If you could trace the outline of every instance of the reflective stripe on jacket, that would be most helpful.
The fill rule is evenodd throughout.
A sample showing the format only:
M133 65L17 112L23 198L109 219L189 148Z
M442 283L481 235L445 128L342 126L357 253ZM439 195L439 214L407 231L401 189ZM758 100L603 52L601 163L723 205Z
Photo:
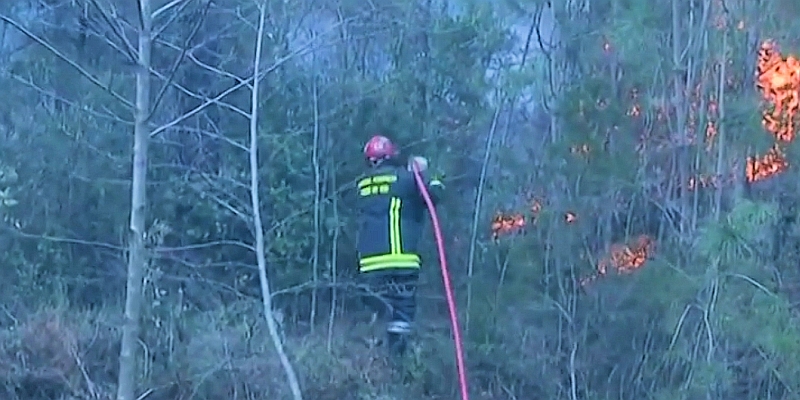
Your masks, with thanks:
M378 270L395 269L420 268L421 262L418 252L418 241L421 234L425 216L426 206L417 186L413 173L398 167L380 167L358 180L359 204L359 228L358 239L359 267L360 272L369 272ZM433 200L438 201L441 183L435 180L429 182L429 191Z

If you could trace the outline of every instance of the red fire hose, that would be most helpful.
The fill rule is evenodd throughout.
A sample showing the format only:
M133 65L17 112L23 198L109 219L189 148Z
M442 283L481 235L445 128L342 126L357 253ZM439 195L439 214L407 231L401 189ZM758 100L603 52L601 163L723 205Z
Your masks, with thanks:
M460 330L452 286L446 260L446 254L443 240L438 218L435 207L416 163L412 163L412 170L414 174L417 185L423 197L429 211L434 231L441 270L449 312L455 348L459 386L462 400L469 400L468 388L461 335Z

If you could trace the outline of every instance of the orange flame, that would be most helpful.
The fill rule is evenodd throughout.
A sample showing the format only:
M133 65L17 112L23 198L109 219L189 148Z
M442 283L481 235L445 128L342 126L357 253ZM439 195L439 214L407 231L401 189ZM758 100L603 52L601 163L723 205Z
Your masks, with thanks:
M655 247L655 243L648 235L641 235L630 245L623 245L617 244L612 246L609 254L598 263L594 274L581 280L580 284L584 286L607 274L611 268L618 274L629 274L643 267L650 258L651 260Z
M534 198L531 202L530 210L531 214L527 219L523 214L518 213L512 214L506 214L499 212L496 214L492 221L491 227L493 239L497 240L502 236L522 232L523 228L530 224L535 224L542 211L543 206L541 200ZM564 212L564 223L569 224L576 222L578 218L577 213L570 211Z
M749 182L757 182L772 177L785 171L789 167L784 153L776 143L763 157L748 157L746 167L746 177Z
M501 213L497 213L492 222L492 230L493 238L496 239L503 235L520 232L526 225L526 218L521 214L505 215Z
M784 59L773 41L765 41L760 48L758 56L756 84L766 104L762 113L762 124L766 130L774 135L776 142L773 146L765 155L760 157L756 156L748 157L746 165L746 177L749 182L760 181L784 172L789 166L783 149L784 145L794 140L797 123L797 115L800 110L800 60L792 56Z
M782 142L789 142L794 140L797 114L800 108L800 61L792 55L784 59L778 51L774 42L768 41L763 43L759 52L757 70L757 85L761 92L764 100L773 107L766 107L762 114L764 127L775 135L776 139Z

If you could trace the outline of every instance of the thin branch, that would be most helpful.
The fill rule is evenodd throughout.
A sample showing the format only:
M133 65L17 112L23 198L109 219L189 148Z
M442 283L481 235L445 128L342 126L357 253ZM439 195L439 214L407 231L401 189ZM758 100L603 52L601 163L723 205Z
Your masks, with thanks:
M125 49L120 49L128 58L130 62L135 62L137 58L137 52L133 44L129 41L120 28L119 21L119 17L110 15L107 11L101 7L97 0L89 0L89 3L99 11L104 22L115 36L125 47Z
M204 48L208 50L206 45L213 41L223 39L234 39L239 36L236 24L229 24L220 28L213 36L206 38L191 48L193 50ZM169 41L158 38L154 38L154 44L166 47L175 50L179 52L183 50L182 48ZM234 33L235 30L238 33Z
M2 230L22 238L43 240L56 243L74 244L106 249L116 251L126 251L126 247L105 242L69 238L40 234L27 233L22 231L3 227ZM220 246L233 246L242 248L251 251L255 250L252 246L240 241L228 240L218 240L209 242L172 247L162 246L154 248L153 251L160 253L176 252L203 249Z
M219 191L223 193L231 200L228 200L234 202L230 204L235 204L239 207L236 209L243 209L247 211L253 211L249 209L250 205L243 201L238 198L232 193L230 188L221 188L220 185L217 185L209 174L201 174L201 178L209 185L208 188ZM245 218L242 220L246 223L250 222L250 218ZM240 188L244 188L249 190L249 186L248 188L247 185L241 185ZM236 181L231 179L225 181Z
M212 66L205 63L201 61L195 56L193 52L188 53L188 58L198 66L211 72L232 79L238 83L244 82L243 78L239 77L234 74ZM248 84L248 89L250 86Z
M210 242L195 244L181 246L171 247L158 247L154 249L158 252L173 252L182 251L203 249L218 246L229 245L243 248L251 251L255 251L254 247L243 242L231 240L219 240Z
M752 278L746 275L737 273L733 273L731 274L726 274L726 275L744 280L763 292L769 296L774 298L778 298L778 296L763 285Z
M166 12L170 9L183 2L180 9L172 16L180 15L180 11L181 11L191 3L191 0L173 0L173 1L161 7L152 13L152 17L154 20L160 16L161 14ZM170 21L162 27L162 31L168 24L168 23L173 21L175 19L170 19ZM211 4L211 0L206 3Z
M109 87L101 82L94 76L68 57L54 47L45 40L27 29L14 20L0 13L0 19L13 27L35 42L42 46L58 58L67 63L92 83L105 91L125 106L131 109L134 108L133 104L122 96L114 91Z
M36 239L59 243L74 244L108 249L116 251L125 251L125 246L115 245L111 243L86 240L59 237L42 234L33 234L24 232L20 230L11 229L7 227L3 227L2 230L20 237L28 239Z
M38 92L41 95L60 101L70 107L78 109L82 112L85 112L96 117L102 118L127 125L133 125L133 121L125 120L112 113L99 112L84 104L78 104L63 97L58 95L53 91L46 90L31 80L23 78L23 77L13 73L8 73L8 76L14 80L19 82Z
M179 129L184 132L191 133L195 133L215 139L223 141L235 148L245 151L247 151L247 147L225 136L220 133L218 128L214 127L215 131L211 131L203 129L193 127L185 126L180 126ZM180 143L165 141L167 140L159 139L163 143L167 143L173 145L180 145Z
M151 137L155 136L159 134L202 111L212 105L217 104L222 99L239 89L250 83L255 79L259 79L275 70L298 55L304 54L312 48L312 44L318 40L316 36L302 46L274 62L270 67L260 71L254 71L253 75L245 80L230 87L215 97L208 100L202 104L187 112L170 122L165 124L151 132ZM334 30L338 23L328 30Z
M214 133L212 137L217 139L222 140L235 148L242 149L240 150L248 151L247 147L239 143L233 139L229 138L223 134L217 123L208 115L204 113L203 117L208 125L212 128ZM201 132L207 132L206 130ZM206 133L210 135L210 133Z
M183 86L175 82L169 82L168 78L154 69L150 70L157 78L161 79L174 88L192 98L207 101L211 101L213 104L229 110L246 117L249 115L247 112L229 103L221 101L216 101L207 97L194 92ZM164 86L165 89L168 86Z
M165 82L156 96L152 108L148 117L148 121L152 117L164 96L168 88L173 81L180 66L183 62L187 53L189 43L194 39L207 15L208 10L211 3L210 0L204 9L200 18L198 18L190 33L184 42L182 48L182 50L176 59ZM174 0L178 2L183 0ZM188 5L189 1L186 2Z
M249 224L251 220L244 212L237 209L234 205L227 201L212 193L206 192L194 187L193 185L189 185L189 187L196 192L211 199L218 205L226 209L239 218L244 222Z
M244 87L251 88L249 80L244 78L239 77L231 73L204 63L201 61L190 51L187 56L192 61L197 65L213 73L230 78L239 84L243 84ZM214 101L214 100L196 93L180 85L173 82L172 86L187 95L193 98L206 101ZM241 109L229 103L218 101L214 104L249 118L249 114ZM171 48L178 51L182 51L180 47L165 41L159 41L160 44ZM320 121L336 114L339 110L329 111L324 114L320 115ZM367 96L378 91L380 87L365 89L362 95ZM154 75L160 79L164 79L162 75L157 71L151 70ZM343 109L353 104L349 103L341 105Z

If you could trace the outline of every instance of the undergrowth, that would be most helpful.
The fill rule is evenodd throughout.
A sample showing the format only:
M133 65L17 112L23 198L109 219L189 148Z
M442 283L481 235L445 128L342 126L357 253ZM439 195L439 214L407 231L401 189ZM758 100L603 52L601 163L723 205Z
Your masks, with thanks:
M145 324L141 337L141 374L139 384L145 400L278 399L289 398L284 376L258 311L258 301L232 305L212 312L182 313L180 321L164 319L158 324ZM11 400L44 400L113 399L115 390L121 315L107 309L80 311L63 307L51 308L25 313L27 317L14 317L0 328L0 398ZM453 351L448 332L429 332L416 338L403 372L391 372L378 339L376 326L343 318L335 326L331 336L323 325L313 333L297 334L284 331L284 339L301 378L305 398L317 400L345 400L444 399L455 398L453 362L441 361Z

